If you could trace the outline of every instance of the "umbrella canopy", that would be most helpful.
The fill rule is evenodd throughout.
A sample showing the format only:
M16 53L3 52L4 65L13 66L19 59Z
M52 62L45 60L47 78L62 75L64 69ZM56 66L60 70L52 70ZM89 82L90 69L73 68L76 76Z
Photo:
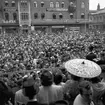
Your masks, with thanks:
M101 69L99 65L89 60L81 59L72 59L74 60L70 60L65 63L65 67L67 70L69 72L74 75L79 76L77 77L89 78L93 78L100 75L101 73Z

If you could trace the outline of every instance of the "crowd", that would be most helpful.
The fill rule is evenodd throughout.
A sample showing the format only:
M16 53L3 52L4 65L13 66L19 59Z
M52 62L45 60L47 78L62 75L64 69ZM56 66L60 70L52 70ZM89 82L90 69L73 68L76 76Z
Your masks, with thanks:
M71 99L71 96L69 96L67 91L65 90L71 90L67 88L69 87L70 88L71 81L67 82L72 78L76 82L71 85L73 85L72 90L76 85L74 84L78 84L81 80L81 79L77 77L76 81L73 76L67 72L63 66L65 62L71 59L78 58L84 58L85 60L87 53L88 55L88 48L90 45L94 46L94 51L98 58L100 54L100 52L105 50L105 38L104 33L84 33L72 34L69 32L60 33L60 31L58 34L54 33L43 33L31 32L33 33L18 34L20 33L8 34L1 34L0 37L0 76L1 80L5 83L5 85L12 89L13 96L10 101L13 105L26 105L29 100L33 100L33 96L36 96L35 100L36 100L41 104L53 104L53 102L57 102L56 101L65 99L66 100L72 100L71 104L69 105L72 105L74 101L74 100L81 89L78 90L75 96ZM25 79L28 78L32 75L34 78L33 74L37 74L37 81L39 86L34 85L38 88L37 92L35 87L35 89L31 86L33 86L33 79L27 79L29 80ZM87 83L89 87L90 85L86 80L85 82L80 84L84 87ZM23 89L27 94L27 95L24 93L22 94ZM54 87L55 93L52 92L52 91ZM48 98L52 96L51 100ZM23 76L27 74L27 76L25 77ZM60 74L57 76L56 78L56 74ZM14 100L14 94L16 95ZM79 104L74 104L75 105L81 105ZM61 86L56 86L56 85L60 85ZM51 88L46 88L46 87L50 87ZM89 104L84 104L87 105L91 105ZM25 81L29 81L29 83L27 82ZM53 87L53 83L55 84ZM31 94L29 93L33 93L33 95ZM32 95L31 97L30 99L30 95ZM28 105L32 105L32 102L31 104ZM104 85L103 88L104 90Z

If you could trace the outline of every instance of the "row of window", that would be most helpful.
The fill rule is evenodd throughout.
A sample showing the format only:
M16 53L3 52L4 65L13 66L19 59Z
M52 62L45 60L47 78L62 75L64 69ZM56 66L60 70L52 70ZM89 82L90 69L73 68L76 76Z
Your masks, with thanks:
M102 21L103 17L105 20L105 17L103 16L94 16L89 18L91 19L89 20L98 21Z
M40 17L38 14L39 13L34 13L34 19L37 19L41 17L41 19L45 19L45 13L41 13ZM21 20L28 20L29 18L29 14L27 13L21 13ZM52 16L53 19L57 19L57 15L53 13ZM63 19L63 14L61 12L59 15L59 19ZM74 18L74 14L72 13L70 13L70 18L73 19ZM85 18L85 14L81 14L81 19L84 19Z
M12 7L15 7L16 5L15 1L12 1L11 4ZM8 1L5 1L4 4L7 8L9 5Z
M50 7L52 8L57 7L55 8L59 8L61 4L61 8L64 8L65 7L65 3L63 2L62 1L60 5L60 2L56 2L54 5L54 2L50 2ZM85 3L83 1L81 4L81 8L85 8ZM38 7L38 5L36 1L34 3L34 7ZM44 7L44 2L41 2L41 7ZM72 2L70 2L70 5L74 3Z
M9 16L10 18L9 13L5 13L5 20L7 21L11 20L9 18ZM17 14L15 13L13 13L13 20L16 21L17 21Z
M61 4L59 2L55 2L57 3L55 5L54 2L50 2L50 7L52 8L57 7L55 8L59 8L60 6L61 5L61 9L62 8L66 7L65 6L64 2L61 2ZM38 5L37 2L34 2L34 7L36 7L37 9ZM45 3L44 5L44 2L41 2L40 6L41 4L41 7L44 7Z
M60 2L56 2L56 4L53 3L55 2L50 2L50 7L52 8L57 7L55 8L59 8L61 4L61 8L64 8L65 7L65 3L63 2L62 1L60 5ZM21 1L21 6L23 7L27 7L27 1ZM15 1L12 1L11 4L12 7L15 7L16 4ZM85 8L85 3L83 1L81 4L81 8ZM8 1L6 1L4 2L6 7L10 6L9 5ZM34 3L34 7L37 7L38 5L36 1ZM41 7L44 7L45 3L44 5L44 2L41 2ZM72 3L71 1L70 4Z
M21 20L28 20L29 18L29 13L21 13ZM9 13L5 13L5 20L8 21L9 19ZM17 14L15 13L13 13L13 20L17 20ZM34 13L34 19L38 19L39 17L38 13ZM41 13L41 19L44 19L45 17L45 13ZM57 19L57 15L53 13L52 16L53 19ZM59 13L59 19L63 19L63 14L61 13ZM72 13L70 13L70 18L73 19L74 18L74 14ZM82 13L81 15L81 19L84 19L85 18L85 14Z

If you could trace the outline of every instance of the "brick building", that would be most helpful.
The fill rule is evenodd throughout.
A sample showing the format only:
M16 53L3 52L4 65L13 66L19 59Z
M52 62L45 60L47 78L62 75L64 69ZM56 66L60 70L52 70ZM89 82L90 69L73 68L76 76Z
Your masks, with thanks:
M18 9L17 0L0 0L0 13L1 17L0 15L1 19L0 25L3 31L4 30L7 32L15 31L18 30L19 25L18 21L19 23L18 18Z
M100 9L100 5L98 3L97 10L91 11L90 9L89 16L89 22L90 22L89 26L90 30L96 31L94 30L101 31L105 31L105 8Z
M82 31L80 32L86 31L87 27L88 27L89 5L89 0L3 0L3 1L1 0L1 2L0 9L1 7L0 13L2 20L0 24L0 25L4 30L8 30L8 28L13 28L16 30L18 26L18 29L21 29L27 32L29 30L41 30L49 32L54 31L62 31L67 30Z

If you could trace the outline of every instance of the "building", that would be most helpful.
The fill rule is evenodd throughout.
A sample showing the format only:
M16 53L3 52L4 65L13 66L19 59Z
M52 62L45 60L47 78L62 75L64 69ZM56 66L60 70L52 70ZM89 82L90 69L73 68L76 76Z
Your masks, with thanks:
M89 6L89 0L31 0L31 18L32 24L31 24L33 29L38 30L38 29L41 30L45 30L50 32L51 31L56 31L60 30L61 31L65 29L70 30L79 31L79 30L83 32L84 31L86 31L86 27L88 26L88 22Z
M17 0L2 0L4 1L0 0L1 4L0 2L0 14L1 20L0 25L4 33L5 32L9 32L18 30L19 23L18 18L18 9Z
M36 30L36 31L40 30L40 31L42 30L46 32L50 32L54 31L54 32L67 30L74 31L79 31L83 32L87 30L88 25L89 21L88 22L89 10L89 0L4 0L0 0L1 2L0 9L1 7L0 13L2 20L0 23L1 28L7 32L10 31L10 28L16 30L20 30L20 29L26 32L27 32L30 30Z
M90 10L89 15L89 24L90 22L89 26L90 30L95 31L96 30L101 32L105 31L105 8L101 9L100 10L100 6L98 3L97 10L93 11Z

